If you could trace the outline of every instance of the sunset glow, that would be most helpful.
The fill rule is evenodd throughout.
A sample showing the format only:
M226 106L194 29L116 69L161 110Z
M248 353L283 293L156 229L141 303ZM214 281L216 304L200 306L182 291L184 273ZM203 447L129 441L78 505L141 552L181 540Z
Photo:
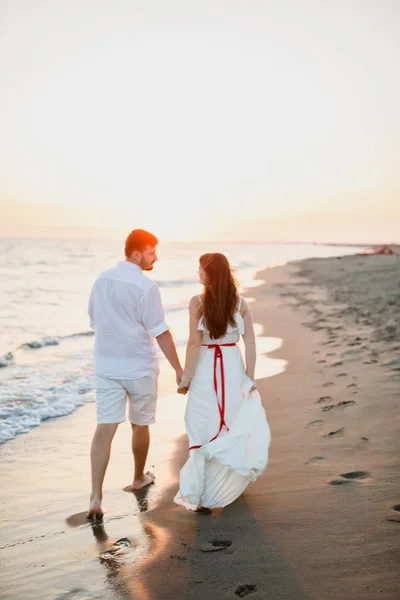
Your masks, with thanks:
M400 242L400 117L400 85L398 77L400 11L394 2L315 3L310 0L275 2L188 2L82 1L33 3L27 0L4 0L0 38L0 171L1 235L42 236L117 236L136 226L148 228L167 240L216 239L252 239L334 242Z

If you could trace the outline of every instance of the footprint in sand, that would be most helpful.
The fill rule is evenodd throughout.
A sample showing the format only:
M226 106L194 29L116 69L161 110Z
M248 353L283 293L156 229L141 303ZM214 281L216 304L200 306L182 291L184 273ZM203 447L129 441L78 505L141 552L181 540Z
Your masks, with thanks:
M314 420L309 422L305 427L306 428L312 427L320 425L325 421L319 419L318 420Z
M313 464L319 462L326 459L323 458L325 457L319 456L315 456L310 458L305 462L306 466L308 464Z
M400 524L400 504L395 504L391 509L391 510L387 516L386 519L389 521L399 522Z
M238 587L235 591L235 595L239 597L240 598L244 598L251 594L256 593L257 589L256 585L250 584L246 584Z
M349 401L341 401L336 404L332 404L323 406L321 409L321 410L325 412L333 409L334 408L341 407L345 407L350 406L356 404L356 402L352 400L347 400Z
M339 362L334 363L331 365L329 366L333 367L342 366L343 364L343 362L341 361L337 361Z
M341 373L336 376L338 377L346 377L349 375L346 373Z
M323 437L330 438L338 437L342 437L344 433L345 430L343 426L342 428L338 429L339 430L332 431L324 435Z
M323 387L329 387L335 385L334 382L327 382L323 384Z
M106 561L112 559L116 556L126 552L127 549L131 547L131 541L127 538L122 538L117 540L110 549L102 553L100 557L101 561Z
M231 546L232 544L231 540L221 540L215 539L210 542L206 544L204 544L198 549L202 552L214 552L218 551L225 550Z
M354 471L352 472L348 472L340 474L340 477L344 478L348 480L360 480L369 478L371 476L369 472L367 471Z
M319 359L318 364L321 364L326 363L326 360L320 360Z
M361 480L366 479L370 477L370 473L366 471L356 471L352 472L344 473L332 478L326 482L331 485L342 485Z
M330 485L340 485L347 484L351 483L350 480L347 480L340 477L334 477L330 479L326 482Z
M347 388L358 387L356 383L353 383L349 384L346 386Z
M324 396L320 397L317 401L317 403L325 402L327 401L331 401L333 399L332 396Z

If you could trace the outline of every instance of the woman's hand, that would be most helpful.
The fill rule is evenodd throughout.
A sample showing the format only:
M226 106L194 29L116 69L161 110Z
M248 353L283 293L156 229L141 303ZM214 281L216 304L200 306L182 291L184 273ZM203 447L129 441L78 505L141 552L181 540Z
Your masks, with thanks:
M249 392L250 393L251 393L256 390L257 390L256 384L254 384L251 388Z
M179 387L180 384L182 379L183 373L183 369L180 367L175 370L176 376L176 382Z
M179 394L186 395L188 391L189 388L185 386L185 387L178 388L177 393Z

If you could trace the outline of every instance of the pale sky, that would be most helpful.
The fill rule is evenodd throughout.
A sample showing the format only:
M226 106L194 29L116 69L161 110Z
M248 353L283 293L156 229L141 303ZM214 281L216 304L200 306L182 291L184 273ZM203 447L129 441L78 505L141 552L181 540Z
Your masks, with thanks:
M0 0L0 235L57 237L118 236L137 226L150 229L164 240L236 239L241 240L343 242L400 242L400 1L393 0Z

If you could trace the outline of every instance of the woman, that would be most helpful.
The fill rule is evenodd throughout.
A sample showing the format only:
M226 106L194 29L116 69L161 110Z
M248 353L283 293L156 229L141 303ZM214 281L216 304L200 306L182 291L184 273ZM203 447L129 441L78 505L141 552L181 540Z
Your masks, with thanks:
M250 312L245 299L239 296L236 282L232 274L228 260L223 254L213 253L200 256L199 278L204 287L202 295L193 297L189 303L190 323L190 335L187 347L185 368L178 392L184 394L189 391L185 420L189 443L189 458L180 473L180 489L174 501L192 510L226 506L238 498L250 482L256 479L267 466L270 433L264 410L254 382L256 354L254 329ZM246 369L237 343L241 334L244 340Z

